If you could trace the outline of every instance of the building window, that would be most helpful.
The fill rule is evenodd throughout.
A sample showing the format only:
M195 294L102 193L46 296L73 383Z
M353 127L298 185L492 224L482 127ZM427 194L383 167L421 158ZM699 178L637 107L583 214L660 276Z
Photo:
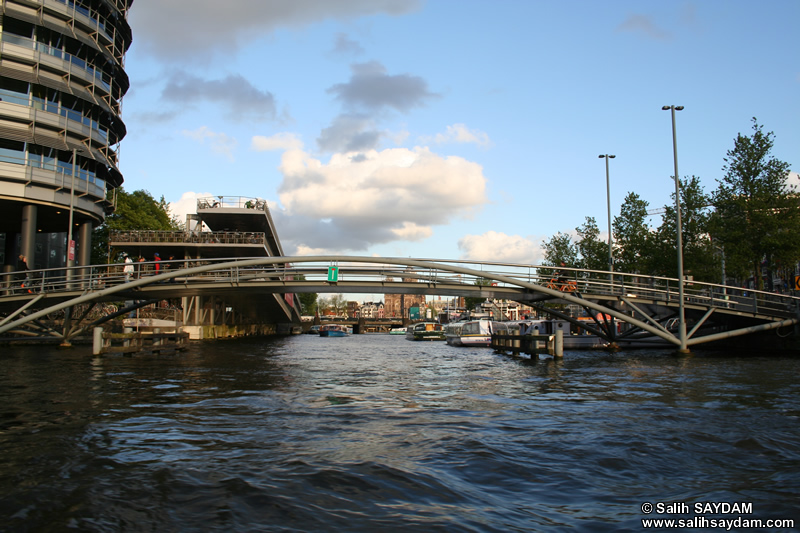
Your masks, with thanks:
M6 139L0 139L0 161L18 164L24 164L25 160L25 156L24 152L25 148L25 142L17 141Z

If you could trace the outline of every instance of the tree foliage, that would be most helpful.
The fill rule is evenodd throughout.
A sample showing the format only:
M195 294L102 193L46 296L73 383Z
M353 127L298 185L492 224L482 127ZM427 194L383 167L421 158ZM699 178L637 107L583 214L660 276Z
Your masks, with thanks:
M558 266L563 261L567 267L574 267L578 265L578 249L569 234L558 232L557 234L542 243L544 251L544 259L541 263L546 266Z
M109 231L114 230L118 231L149 230L180 230L181 226L171 215L167 204L163 196L157 202L147 190L138 190L131 193L126 192L123 188L118 188L116 210L106 218L103 224L94 229L92 240L93 245L92 256L93 264L105 263L108 258L108 247ZM115 254L111 253L112 262Z
M705 192L697 176L680 179L682 236L683 244L684 274L693 276L697 281L720 282L719 252L716 252L711 240L709 224L711 215L710 209L711 199ZM677 277L677 239L676 235L677 219L673 192L671 204L664 206L664 214L660 225L653 235L653 245L654 251L651 263L651 273L662 276Z
M576 229L578 239L575 244L579 258L577 266L590 270L609 270L608 257L608 244L599 240L600 231L594 218L587 216L583 225Z
M327 298L320 298L318 302L318 309L332 311L337 316L343 316L347 309L347 302L345 297L343 294L335 293Z
M614 258L615 262L615 271L634 273L650 273L650 266L653 248L653 242L648 221L648 202L640 198L636 193L630 192L626 197L620 211L620 215L614 218L612 226L614 235L614 242L617 248Z
M740 133L734 141L734 148L728 151L723 168L724 176L718 180L718 187L713 196L713 201L716 211L712 223L712 233L715 239L724 249L728 268L734 273L744 277L753 272L759 288L763 288L761 265L763 261L769 272L778 265L797 262L800 257L800 241L797 237L800 226L800 212L797 207L797 195L786 186L790 165L770 155L774 142L774 133L765 133L754 117L752 136L745 136ZM771 285L771 275L766 278Z
M301 313L304 315L313 315L317 310L318 293L297 293L297 296L300 302L301 308ZM304 275L300 274L294 276L294 279L298 281L302 281L306 279Z

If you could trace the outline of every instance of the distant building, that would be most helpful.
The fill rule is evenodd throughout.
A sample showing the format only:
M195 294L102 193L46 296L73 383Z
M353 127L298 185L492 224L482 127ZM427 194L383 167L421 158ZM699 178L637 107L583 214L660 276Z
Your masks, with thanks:
M379 319L386 318L385 307L384 302L365 302L360 306L359 313L359 318Z
M395 318L408 317L410 308L414 307L423 308L426 304L424 295L410 294L385 294L385 309L387 318ZM413 275L413 270L410 266L406 271L410 274L401 280L405 283L413 283L418 281ZM393 278L389 277L385 281L393 281Z

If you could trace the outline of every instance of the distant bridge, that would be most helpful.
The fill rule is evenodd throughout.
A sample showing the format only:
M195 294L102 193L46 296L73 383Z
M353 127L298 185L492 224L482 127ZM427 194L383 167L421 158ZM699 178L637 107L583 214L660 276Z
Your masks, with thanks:
M15 286L14 277L22 273L7 273L0 301L0 339L41 335L68 339L107 319L128 312L131 307L79 324L71 324L68 331L56 332L43 321L53 313L80 305L92 307L104 302L137 301L137 307L153 301L202 296L252 298L257 295L303 293L421 294L435 296L459 296L513 300L577 325L612 342L655 340L681 346L675 325L680 305L677 279L576 269L562 269L558 279L553 267L504 263L351 256L299 256L159 262L163 273L155 275L152 263L139 263L138 279L126 281L122 264L76 267L71 271L61 270L30 271L31 285L23 289ZM707 283L685 282L683 305L687 324L687 346L780 328L790 328L798 324L800 298ZM578 321L563 304L582 307L594 322ZM623 333L615 321L628 323Z

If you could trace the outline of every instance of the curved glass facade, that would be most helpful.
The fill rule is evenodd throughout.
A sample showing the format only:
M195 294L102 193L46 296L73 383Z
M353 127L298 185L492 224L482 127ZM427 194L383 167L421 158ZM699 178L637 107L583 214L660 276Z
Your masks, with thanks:
M101 223L113 207L113 190L122 184L123 178L117 167L117 147L127 132L120 116L121 100L130 85L124 69L124 56L133 41L127 15L133 0L6 0L0 4L0 233L4 239L1 251L5 271L16 270L18 255L26 255L31 269L66 265L66 237L71 232L77 243L79 264L89 264L92 228ZM53 243L64 248L61 252L51 250ZM47 234L62 233L59 239ZM69 229L70 217L74 225Z

